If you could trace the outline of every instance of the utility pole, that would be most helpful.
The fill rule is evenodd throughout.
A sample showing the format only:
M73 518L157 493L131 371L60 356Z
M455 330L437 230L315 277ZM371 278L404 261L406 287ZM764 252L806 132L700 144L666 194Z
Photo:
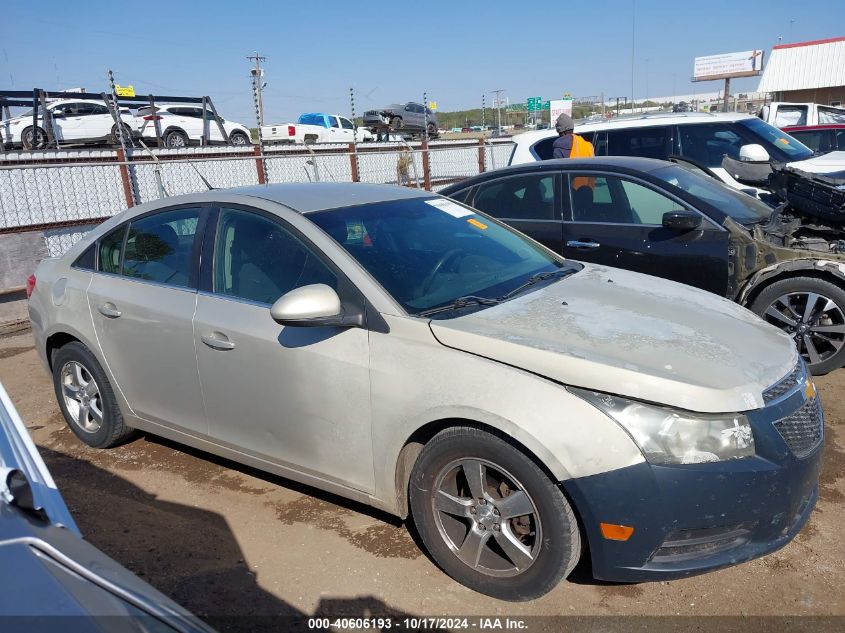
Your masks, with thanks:
M501 94L506 90L502 89L497 89L499 90L490 91L490 94L496 94L495 105L497 112L497 131L501 129L501 113L500 109L501 103Z
M247 56L247 60L254 61L254 66L250 71L252 77L253 83L257 98L258 120L259 128L264 125L264 115L262 91L263 89L263 76L264 72L260 63L266 61L266 56L261 56L256 52L251 56Z

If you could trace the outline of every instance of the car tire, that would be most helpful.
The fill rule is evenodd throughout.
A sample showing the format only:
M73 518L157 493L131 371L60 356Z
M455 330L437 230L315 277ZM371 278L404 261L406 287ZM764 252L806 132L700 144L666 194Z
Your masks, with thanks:
M42 128L29 126L22 131L21 136L22 149L29 151L47 148L48 138L46 131Z
M427 134L429 138L436 138L438 137L438 133L437 128L433 123L429 123L427 127Z
M122 130L123 134L124 142L131 145L132 136L132 132L130 126L125 123L122 123ZM110 140L112 144L116 145L120 145L120 136L118 132L118 125L116 124L112 126L110 136Z
M84 443L95 448L109 448L126 441L136 434L135 430L126 425L109 381L99 363L90 350L82 343L74 341L63 346L55 352L53 359L53 381L55 393L61 410L70 429Z
M504 600L521 601L537 598L554 588L575 566L581 554L581 541L578 523L572 508L559 486L527 455L502 436L469 427L457 427L442 431L426 444L414 466L409 485L411 513L420 536L432 559L453 579L478 592ZM523 510L530 513L516 516L512 513Z
M230 140L232 145L242 147L251 145L251 140L247 135L242 132L237 131L230 134Z
M163 140L165 148L172 149L182 149L187 147L189 142L188 136L182 130L171 130L164 134Z
M398 130L402 129L403 125L403 121L401 117L395 116L390 119L389 126L391 130Z
M777 281L767 286L759 293L751 304L750 309L767 321L783 330L792 336L812 375L822 375L845 365L845 289L831 282L815 277L799 276ZM814 302L809 312L806 307L809 300Z

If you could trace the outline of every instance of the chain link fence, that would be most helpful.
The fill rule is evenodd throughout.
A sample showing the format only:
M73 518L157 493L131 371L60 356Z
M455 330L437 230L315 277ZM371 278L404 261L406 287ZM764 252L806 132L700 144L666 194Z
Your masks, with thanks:
M506 165L513 145L507 140L482 143L476 140L408 144L402 142L307 146L268 146L261 155L256 148L194 148L182 150L130 150L125 155L120 151L67 151L9 154L0 159L0 233L42 230L50 255L62 254L94 224L126 208L163 197L202 191L209 187L226 188L269 183L302 182L360 182L409 186L437 191L448 185L479 173Z

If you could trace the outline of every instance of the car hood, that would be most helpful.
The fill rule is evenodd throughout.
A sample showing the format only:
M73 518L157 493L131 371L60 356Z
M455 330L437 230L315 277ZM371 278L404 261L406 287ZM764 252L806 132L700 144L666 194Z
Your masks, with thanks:
M592 389L701 412L735 412L764 407L762 392L787 374L799 359L790 337L727 299L684 285L636 273L589 264L581 272L504 303L453 319L431 321L430 326L435 338L444 345L508 364L568 385Z
M787 166L809 173L813 173L830 174L840 172L845 172L845 151L835 151L822 155L813 157L800 161L789 163Z

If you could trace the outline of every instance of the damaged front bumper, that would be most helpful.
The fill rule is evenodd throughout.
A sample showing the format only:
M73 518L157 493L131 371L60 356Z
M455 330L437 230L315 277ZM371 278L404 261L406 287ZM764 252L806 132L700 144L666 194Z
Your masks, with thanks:
M787 544L806 523L816 503L823 448L823 415L815 397L808 398L805 389L799 386L791 394L747 415L753 426L756 450L754 457L714 463L662 466L643 463L608 473L562 482L581 517L589 544L594 577L607 581L632 582L679 578L737 564L769 553ZM799 447L784 424L785 420L807 421L807 410L818 417L818 436L812 444ZM603 537L600 528L601 522L634 527L633 535L626 541L609 540Z

